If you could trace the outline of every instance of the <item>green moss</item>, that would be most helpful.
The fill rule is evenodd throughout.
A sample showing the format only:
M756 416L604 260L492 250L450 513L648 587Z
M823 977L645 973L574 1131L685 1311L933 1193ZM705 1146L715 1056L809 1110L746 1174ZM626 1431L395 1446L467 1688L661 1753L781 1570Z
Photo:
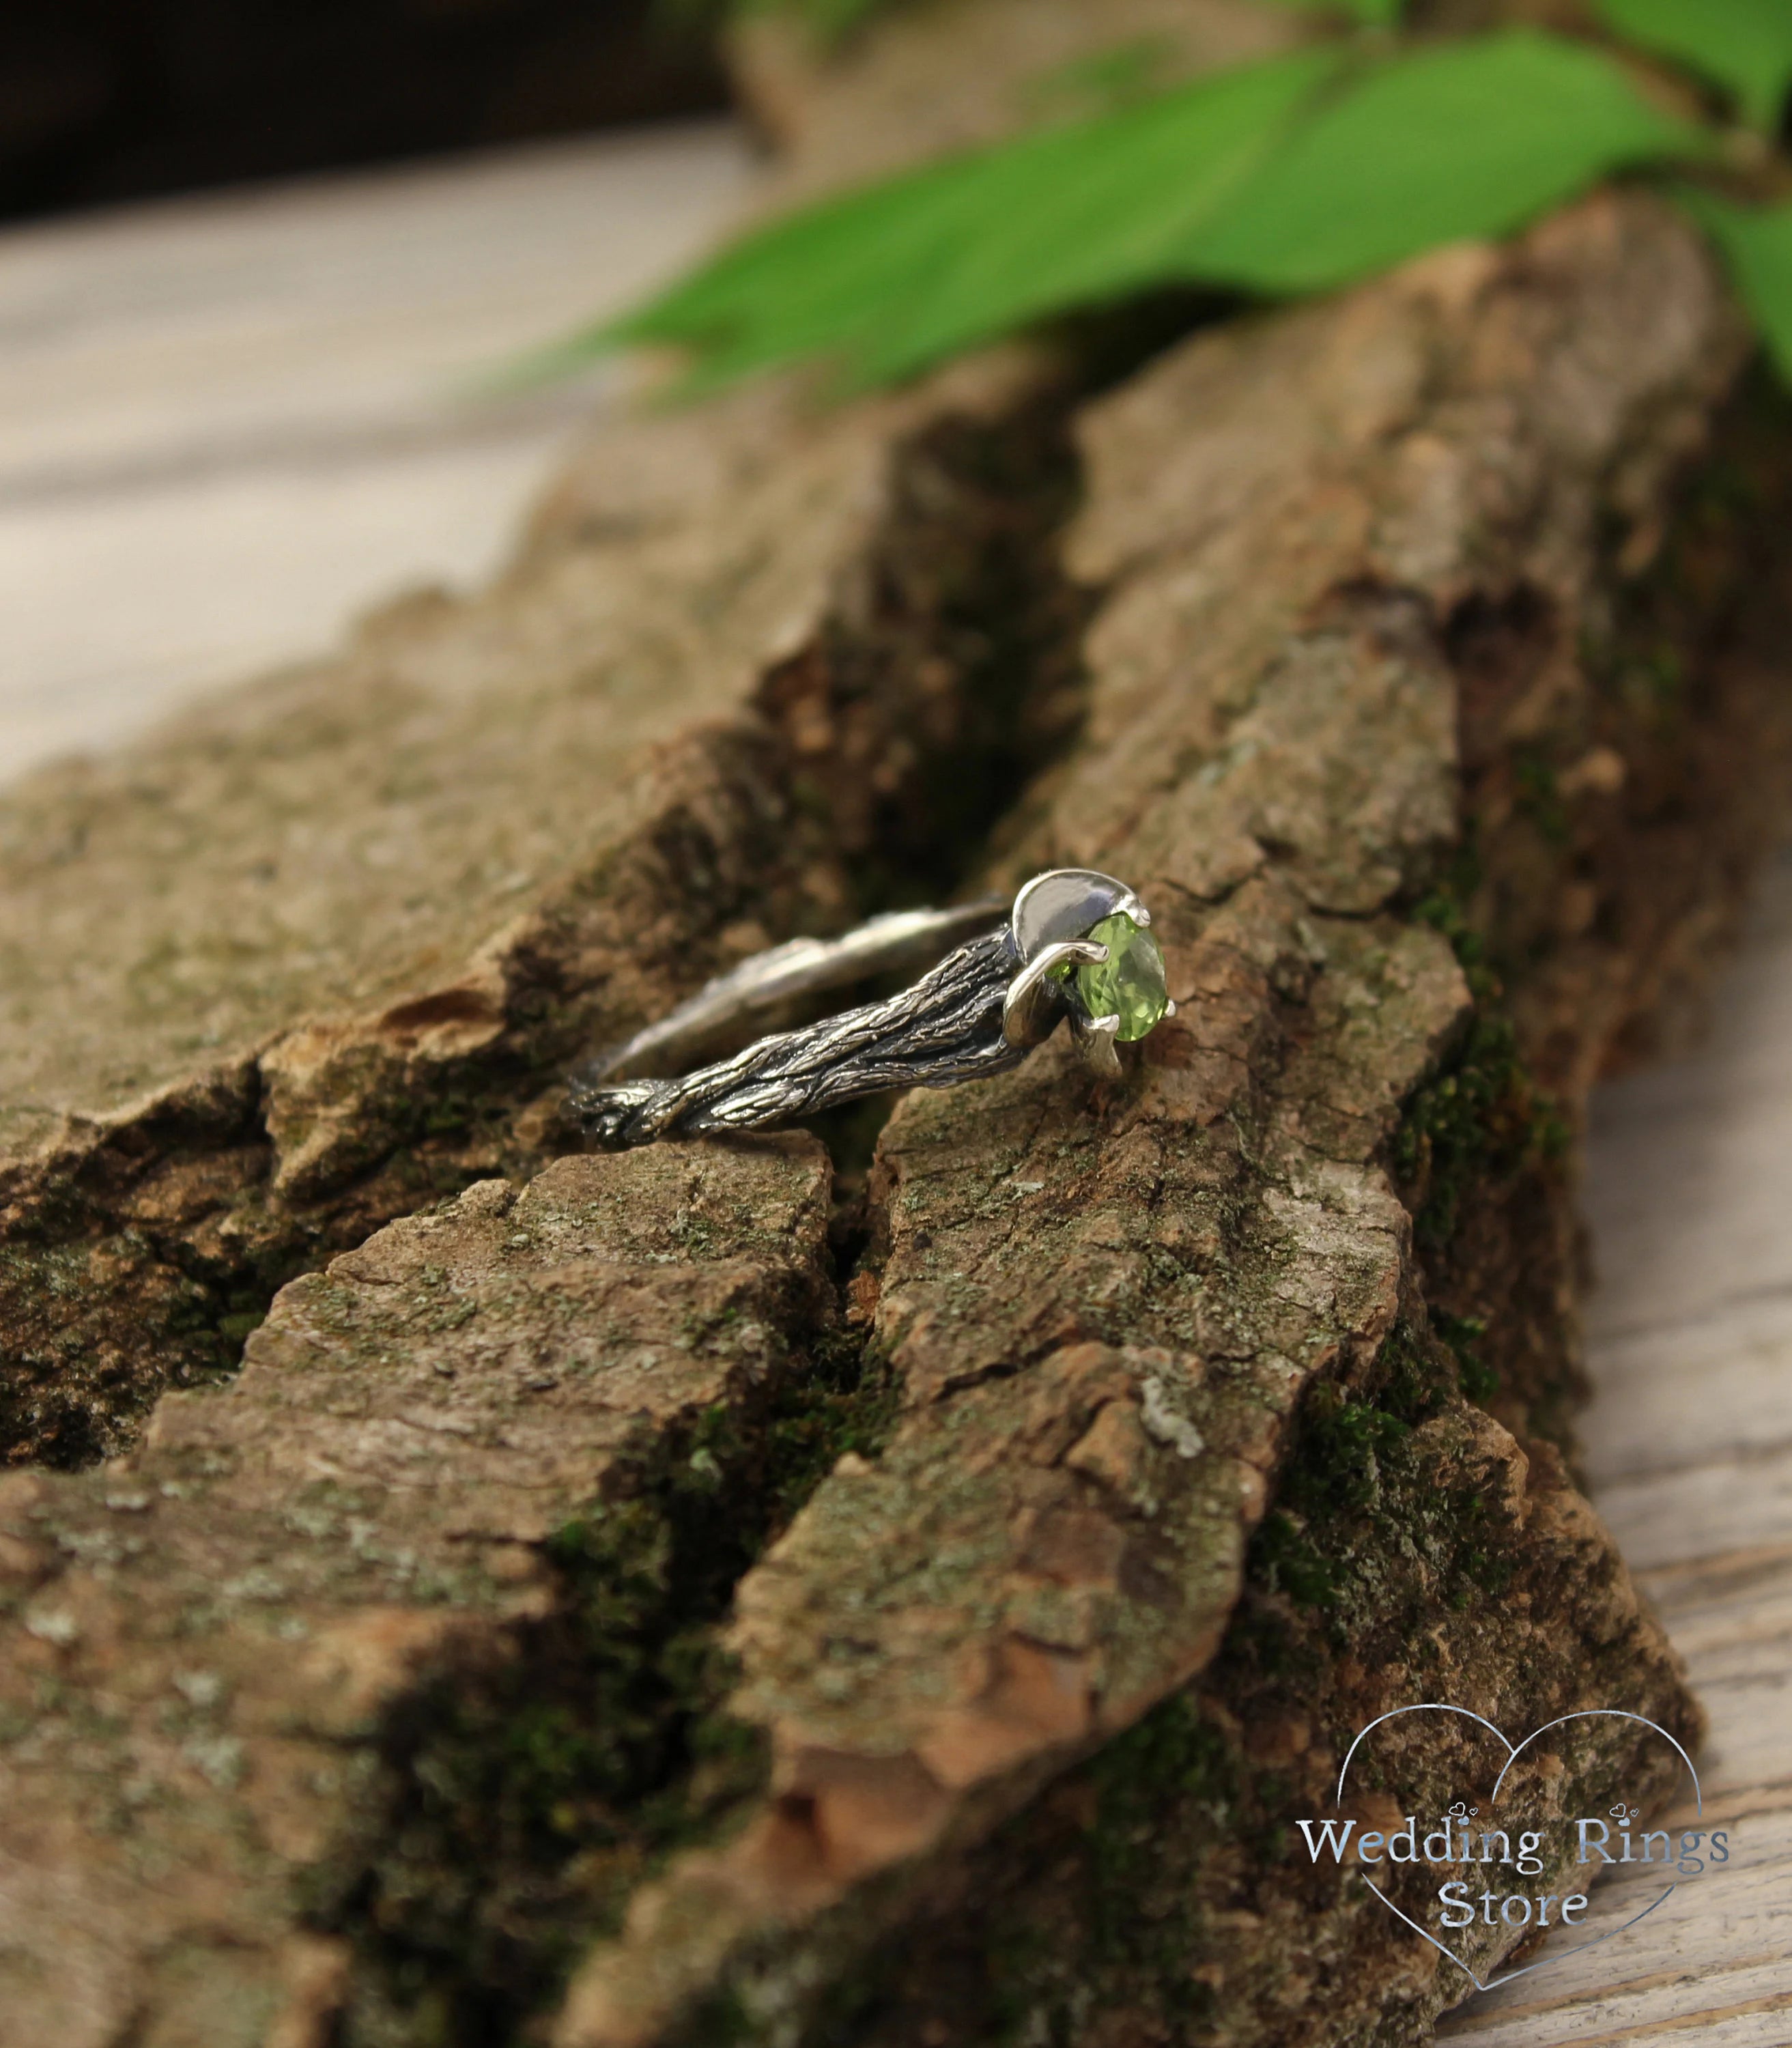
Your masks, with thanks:
M1416 1425L1438 1413L1458 1385L1449 1368L1449 1360L1410 1322L1403 1319L1397 1323L1378 1355L1371 1382L1374 1405L1386 1414L1410 1425ZM1429 1319L1434 1329L1438 1318L1434 1314Z
M1503 1382L1500 1372L1482 1362L1477 1348L1478 1341L1488 1334L1488 1320L1478 1316L1458 1316L1434 1307L1430 1313L1431 1325L1450 1351L1456 1361L1463 1391L1474 1401L1484 1403L1499 1394Z
M308 1903L314 1922L354 1936L360 1963L346 2048L471 2048L522 2040L587 1943L616 1927L633 1889L680 1846L720 1835L765 1778L762 1736L724 1712L735 1673L718 1638L738 1580L846 1450L875 1456L894 1421L899 1389L880 1356L840 1334L741 1401L710 1407L625 1462L603 1496L557 1530L545 1546L557 1595L549 1616L519 1628L503 1660L448 1671L411 1699L379 1742L381 1787L363 1833Z
M1511 1025L1505 1018L1476 1014L1451 1061L1410 1096L1394 1140L1392 1163L1399 1181L1418 1192L1414 1208L1414 1232L1422 1247L1447 1244L1455 1233L1460 1208L1472 1182L1487 1174L1515 1171L1540 1138L1541 1111L1518 1056Z
M1513 757L1511 766L1515 791L1515 807L1519 815L1530 820L1552 848L1565 847L1571 836L1569 810L1561 796L1555 766L1544 751L1534 748L1519 751Z
M1089 1767L1096 1813L1089 1839L1088 1926L1091 1959L1099 1968L1142 1972L1160 1988L1166 2015L1184 2026L1198 2017L1203 1988L1188 1975L1187 1962L1197 1944L1193 1899L1188 1890L1161 1885L1166 1806L1176 1811L1179 1828L1216 1832L1227 1826L1239 1794L1240 1772L1231 1746L1187 1694L1173 1694L1102 1751Z
M1412 914L1447 937L1468 982L1474 1007L1467 1023L1436 1069L1408 1097L1388 1150L1388 1166L1413 1217L1414 1244L1433 1328L1454 1359L1453 1383L1473 1401L1502 1402L1501 1414L1570 1449L1574 1387L1572 1340L1561 1327L1557 1285L1569 1128L1558 1106L1530 1069L1505 1001L1505 973L1526 972L1538 935L1485 929L1510 882L1488 878L1485 863L1501 854L1503 843L1488 845L1471 817L1460 847ZM1534 805L1556 800L1540 754L1514 766Z
M882 1945L854 1967L851 1998L841 1994L813 2013L801 2036L806 2048L897 2048L934 2039L993 2048L1074 2048L1090 2038L1097 2012L1123 2009L1151 2015L1151 2031L1138 2038L1177 2042L1198 2038L1215 2003L1209 1986L1190 1973L1207 1938L1195 1876L1216 1842L1260 1817L1256 1790L1247 1759L1191 1693L1173 1694L1065 1780L1058 1794L1017 1818L980 1852L980 1868L952 1919ZM731 2037L692 2029L681 2045L703 2048Z
M1303 1525L1284 1510L1276 1509L1266 1515L1252 1538L1251 1572L1268 1590L1285 1593L1298 1608L1307 1608L1330 1606L1336 1598L1340 1581L1334 1567L1306 1538Z
M1278 1602L1323 1616L1332 1643L1340 1643L1386 1596L1369 1575L1370 1561L1389 1556L1389 1545L1412 1545L1414 1525L1425 1532L1419 1550L1431 1593L1459 1608L1503 1589L1510 1576L1478 1488L1441 1489L1418 1476L1422 1463L1413 1441L1415 1429L1458 1397L1459 1351L1402 1320L1386 1341L1359 1395L1328 1383L1313 1387L1305 1401L1274 1506L1255 1533L1247 1553L1247 1584L1256 1595L1266 1666L1286 1665L1286 1647L1271 1621ZM1465 1348L1476 1325L1445 1317Z
M224 1379L239 1365L245 1340L262 1321L276 1290L310 1260L312 1244L246 1252L228 1264L135 1228L109 1229L89 1207L76 1241L60 1244L27 1243L0 1247L0 1452L24 1453L34 1464L79 1469L122 1449L124 1429L169 1386L189 1387Z
M1415 1422L1435 1409L1441 1398L1434 1360L1409 1328L1399 1325L1383 1349L1379 1398L1371 1402L1352 1399L1334 1385L1314 1387L1305 1403L1294 1453L1283 1475L1278 1503L1253 1534L1247 1574L1267 1591L1284 1595L1303 1610L1335 1607L1348 1580L1346 1565L1321 1547L1313 1532L1378 1507L1382 1499L1383 1464L1405 1441Z
M699 2002L675 2037L678 2048L755 2048L766 2039L766 2029L756 2020L734 1988L726 1987Z
M792 1519L840 1457L851 1452L871 1459L878 1456L894 1428L901 1405L901 1382L882 1352L850 1332L824 1332L810 1347L809 1368L801 1383L788 1383L772 1403L766 1429L766 1518L760 1546Z
M1382 1461L1410 1434L1410 1424L1378 1406L1349 1398L1332 1385L1315 1386L1307 1403L1297 1456L1286 1474L1281 1497L1297 1511L1309 1516L1370 1508L1380 1499Z
M370 1168L373 1181L334 1189L325 1204L270 1202L262 1177L273 1157L264 1130L250 1117L213 1123L171 1118L150 1131L166 1164L179 1171L219 1156L236 1183L220 1208L236 1226L223 1232L126 1222L130 1169L102 1152L35 1190L24 1221L0 1252L0 1453L23 1452L35 1463L77 1469L117 1452L165 1387L216 1383L238 1370L245 1346L283 1286L429 1195L452 1195L491 1171L490 1149L470 1159L449 1154L427 1103L401 1104L408 1120L396 1137L386 1126L342 1182ZM457 1098L448 1113L450 1126L464 1138L467 1102ZM481 1111L481 1131L498 1128L497 1096Z
M1099 2034L1101 2014L1131 2015L1124 2038L1176 2044L1205 2039L1218 2003L1211 1981L1193 1967L1219 1941L1203 1879L1214 1856L1240 1841L1272 1852L1291 1789L1278 1773L1255 1770L1235 1737L1192 1691L1170 1696L977 1852L971 1878L949 1919L905 1931L854 1967L855 2000L815 2012L801 2036L806 2048L902 2048L929 2040L987 2048L1074 2048ZM681 2040L698 2048L732 2037L692 2030Z
M1476 1591L1495 1598L1507 1590L1516 1571L1516 1561L1501 1550L1484 1496L1472 1492L1460 1499L1455 1518L1456 1549L1453 1561L1456 1581L1448 1595L1452 1606L1461 1610L1471 1605Z
M1498 996L1501 986L1488 957L1484 938L1471 919L1468 909L1483 879L1476 833L1470 827L1430 890L1415 904L1411 914L1414 921L1429 925L1448 940L1477 1002L1484 1002Z
M1392 1144L1391 1163L1413 1207L1415 1235L1422 1252L1446 1247L1454 1236L1464 1200L1477 1181L1510 1178L1530 1164L1558 1161L1568 1146L1569 1131L1556 1105L1535 1086L1519 1053L1513 1025L1499 1007L1503 984L1466 906L1478 879L1478 865L1471 844L1432 893L1417 904L1413 914L1449 938L1476 1004L1468 1026L1439 1069L1410 1096Z

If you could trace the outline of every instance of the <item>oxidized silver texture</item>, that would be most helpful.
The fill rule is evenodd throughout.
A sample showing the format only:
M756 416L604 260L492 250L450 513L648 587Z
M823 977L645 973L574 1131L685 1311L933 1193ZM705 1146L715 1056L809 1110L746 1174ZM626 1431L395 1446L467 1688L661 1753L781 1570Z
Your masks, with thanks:
M594 1141L609 1149L624 1149L676 1135L780 1125L873 1092L917 1085L944 1087L1011 1069L1066 1016L1083 1056L1104 1073L1119 1072L1113 1034L1118 1019L1086 1014L1071 977L1050 972L1062 962L1105 960L1107 949L1076 936L1117 910L1148 925L1150 916L1127 885L1092 871L1057 870L1036 878L1021 891L1003 924L960 945L906 991L809 1026L765 1037L736 1055L673 1080L611 1080L637 1059L654 1058L787 997L863 978L913 957L917 947L1000 916L999 902L879 918L836 941L797 941L748 960L575 1077L568 1105Z

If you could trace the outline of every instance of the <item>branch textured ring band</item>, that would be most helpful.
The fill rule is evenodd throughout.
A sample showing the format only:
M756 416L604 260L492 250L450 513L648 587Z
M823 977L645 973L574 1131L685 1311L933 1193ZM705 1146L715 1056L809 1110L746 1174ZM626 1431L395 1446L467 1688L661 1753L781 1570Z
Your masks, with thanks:
M871 1093L913 1086L943 1087L1007 1071L1066 1019L1080 1053L1099 1072L1119 1074L1116 1041L1140 1039L1173 1010L1148 911L1128 885L1093 870L1058 868L1038 875L1021 889L1005 919L999 899L947 910L890 913L833 941L798 940L754 956L708 985L671 1015L613 1050L575 1080L568 1105L596 1142L619 1150L673 1136L774 1126ZM659 1063L779 1002L898 968L962 937L946 957L902 993L805 1027L765 1037L733 1057L672 1080L618 1079L630 1067Z

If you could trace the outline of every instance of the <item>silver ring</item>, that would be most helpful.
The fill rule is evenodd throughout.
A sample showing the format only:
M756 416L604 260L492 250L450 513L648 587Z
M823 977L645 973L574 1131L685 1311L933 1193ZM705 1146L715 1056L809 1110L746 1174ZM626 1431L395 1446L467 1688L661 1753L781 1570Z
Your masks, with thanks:
M673 1136L774 1126L868 1094L910 1086L944 1087L1006 1072L1066 1020L1079 1052L1099 1072L1119 1074L1116 1041L1140 1039L1173 1010L1149 912L1128 885L1093 870L1058 869L1040 875L1021 888L1005 918L999 898L947 910L890 913L835 940L797 940L752 957L574 1077L568 1105L592 1138L608 1149L625 1149ZM966 932L976 932L903 992L804 1028L764 1037L734 1056L672 1080L623 1079L630 1068L663 1065L731 1026L793 997L848 984L925 958Z

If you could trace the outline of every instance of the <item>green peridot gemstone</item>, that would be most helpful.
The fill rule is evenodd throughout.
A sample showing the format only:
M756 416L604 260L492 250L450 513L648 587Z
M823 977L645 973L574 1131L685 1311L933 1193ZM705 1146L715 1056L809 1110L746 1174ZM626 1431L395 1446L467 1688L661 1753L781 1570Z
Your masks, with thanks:
M1118 1039L1129 1042L1142 1038L1165 1017L1169 1001L1162 954L1154 938L1124 913L1115 913L1096 925L1085 937L1108 948L1108 958L1104 962L1084 964L1076 971L1078 991L1092 1018L1119 1015Z

